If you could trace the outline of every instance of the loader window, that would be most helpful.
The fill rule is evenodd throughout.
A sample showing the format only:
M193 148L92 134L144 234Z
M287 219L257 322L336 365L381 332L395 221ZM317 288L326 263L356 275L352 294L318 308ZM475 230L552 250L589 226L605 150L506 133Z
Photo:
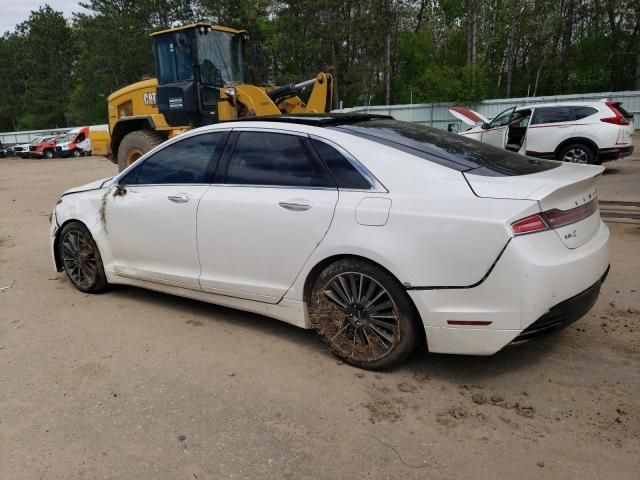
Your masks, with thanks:
M205 33L197 32L197 46L198 60L200 67L202 83L206 85L220 86L230 83L240 83L244 82L244 70L243 47L241 37L231 33L214 30L210 30Z
M185 33L176 33L165 36L161 36L156 39L154 47L159 84L166 84L193 80L193 69L192 65L190 44Z

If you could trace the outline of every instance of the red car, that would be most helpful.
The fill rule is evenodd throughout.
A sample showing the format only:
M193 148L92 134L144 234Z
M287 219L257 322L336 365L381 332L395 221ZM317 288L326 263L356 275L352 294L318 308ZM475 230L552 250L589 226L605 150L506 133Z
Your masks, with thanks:
M39 142L29 145L29 156L32 158L46 158L48 159L53 158L55 151L56 141L65 136L63 135L57 135L53 136L46 137Z

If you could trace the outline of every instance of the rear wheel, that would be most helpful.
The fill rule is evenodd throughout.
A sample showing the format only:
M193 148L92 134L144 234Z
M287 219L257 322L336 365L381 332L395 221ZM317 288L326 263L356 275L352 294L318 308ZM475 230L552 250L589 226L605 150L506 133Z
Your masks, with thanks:
M167 139L154 131L146 130L140 130L134 131L126 135L118 147L118 166L120 172L125 169L143 155Z
M368 262L355 259L345 259L335 262L324 269L314 283L309 306L309 313L312 325L335 354L347 363L364 369L377 370L388 368L398 364L412 352L420 339L416 314L411 302L403 288L394 277L381 268Z
M566 146L561 149L558 156L558 160L572 163L589 164L593 164L597 163L596 155L590 147L581 143L574 143Z
M73 284L80 290L87 293L97 293L105 290L108 286L99 250L88 229L82 224L78 222L73 222L68 224L62 229L58 244L60 257L66 274Z

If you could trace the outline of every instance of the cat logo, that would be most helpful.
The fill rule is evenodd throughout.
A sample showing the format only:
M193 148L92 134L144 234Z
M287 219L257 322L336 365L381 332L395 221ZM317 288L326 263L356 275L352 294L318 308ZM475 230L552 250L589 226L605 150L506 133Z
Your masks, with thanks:
M144 104L147 105L156 105L156 92L147 92L149 93L144 93L143 98Z

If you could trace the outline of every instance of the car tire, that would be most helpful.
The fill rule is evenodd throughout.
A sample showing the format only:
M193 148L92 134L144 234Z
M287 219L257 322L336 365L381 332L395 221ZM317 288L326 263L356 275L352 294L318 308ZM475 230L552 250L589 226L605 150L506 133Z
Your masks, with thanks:
M382 370L398 365L414 350L422 338L421 328L417 313L404 288L390 273L370 262L350 258L338 260L326 267L313 282L308 309L311 324L331 350L343 361L354 366L369 370Z
M76 158L80 157L82 153L79 149L74 149L72 152L72 156Z
M53 151L49 150L46 150L44 153L44 157L47 159L52 159L53 157Z
M156 132L148 130L140 130L129 133L125 136L118 148L117 162L119 171L121 172L143 155L167 139Z
M583 143L572 143L563 147L559 152L557 159L564 162L584 164L598 164L597 157L592 148Z
M99 250L89 230L81 222L69 222L60 233L58 244L58 251L65 273L76 288L85 293L98 293L106 290L109 285L104 270Z

